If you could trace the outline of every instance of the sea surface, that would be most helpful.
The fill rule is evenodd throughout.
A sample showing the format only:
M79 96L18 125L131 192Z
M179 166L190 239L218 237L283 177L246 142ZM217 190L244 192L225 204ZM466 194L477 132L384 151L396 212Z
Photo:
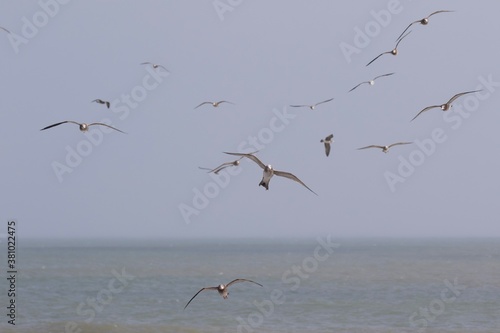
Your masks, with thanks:
M160 332L370 332L500 332L500 239L335 239L326 235L313 239L220 240L90 241L24 241L18 246L16 262L18 273L16 277L16 326L7 323L8 289L5 242L0 243L1 276L0 289L0 332L78 332L82 333L113 332L155 333ZM240 283L231 285L229 297L225 300L214 290L202 291L185 310L186 302L201 288L226 283L237 278L250 279L262 284Z

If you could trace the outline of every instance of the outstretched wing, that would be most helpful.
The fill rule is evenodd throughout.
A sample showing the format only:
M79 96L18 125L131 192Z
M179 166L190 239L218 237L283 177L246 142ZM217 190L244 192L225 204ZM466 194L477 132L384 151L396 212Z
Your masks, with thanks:
M411 144L414 142L396 142L398 143L394 143L388 146L388 148L390 148L394 146L401 145Z
M185 305L184 309L188 306L195 297L201 292L205 290L217 290L217 287L206 287L201 289L188 301L189 302Z
M393 73L389 73L377 76L372 80L375 80L382 77L390 76L396 73L394 73L393 71Z
M412 25L420 22L420 20L416 21L415 21L409 24L405 30L400 34L396 40L397 41L399 41L405 33Z
M316 193L311 189L297 177L294 175L288 172L278 171L279 170L274 170L274 174L278 176L284 177L295 181L301 184L309 190L316 195L318 194Z
M375 148L384 149L384 146L376 145L371 145L367 146L359 148L357 149L359 150L371 148Z
M357 85L348 91L349 92L353 91L354 90L363 84L370 83L367 81L363 81L365 82L362 82Z
M335 98L331 98L326 100L325 100L315 104L315 106L329 102L333 100Z
M232 281L227 284L226 283L226 288L235 283L244 282L250 282L260 286L263 287L263 285L261 285L261 284L251 280L247 279L236 279Z
M222 100L217 102L218 105L224 103L233 104L234 106L234 103L228 101Z
M263 163L255 156L253 154L237 153L223 152L230 155L241 156L246 157L250 159L260 166L263 170L266 167L264 163Z
M11 32L5 28L1 27L0 28L1 29L10 34Z
M40 131L52 128L53 127L55 127L65 123L73 123L79 125L80 125L80 124L74 121L64 121L57 123L53 124L41 129Z
M398 40L396 44L395 48L396 50L402 40L409 35L412 31L410 31L404 35Z
M430 14L430 16L429 14L427 18L429 18L434 15L439 13L448 12L455 12L451 10L439 10L437 11L436 11Z
M204 102L195 107L194 109L196 109L201 106L207 104L212 104L212 102L206 101L208 102Z
M477 90L473 91L470 91L457 94L452 97L447 103L448 105L450 104L458 98L464 95L477 92L481 91L483 90Z
M308 105L290 105L290 107L311 107Z
M438 105L433 105L435 106L430 106L423 109L410 121L412 121L417 118L421 113L422 115L422 113L434 108L439 108L442 106Z
M379 55L369 62L366 66L368 66L379 58L383 55L385 54L389 54L393 51L386 51L388 52L384 52Z
M99 125L107 127L120 132L126 134L126 133L116 128L111 126L104 123L102 123L96 122L98 123L94 123L88 124L89 127L93 125Z

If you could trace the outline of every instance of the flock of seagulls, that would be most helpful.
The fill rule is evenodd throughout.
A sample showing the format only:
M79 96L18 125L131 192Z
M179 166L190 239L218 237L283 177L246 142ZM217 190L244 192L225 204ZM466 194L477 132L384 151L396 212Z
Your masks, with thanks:
M214 168L210 168L198 167L201 169L216 174L228 167L236 167L240 165L240 161L245 158L251 160L263 170L262 178L258 185L263 187L269 191L269 184L273 176L277 176L289 179L300 184L314 194L318 195L295 175L289 172L276 170L269 164L265 164L255 155L258 151L250 153L224 152L226 154L239 157L238 159L231 161L225 162ZM384 55L389 54L394 56L398 55L398 48L400 44L412 31L407 31L415 24L427 25L431 16L441 13L454 12L449 10L438 10L421 19L410 23L397 38L395 47L391 51L382 52L365 65L368 66ZM184 310L201 292L209 290L216 290L224 299L228 299L228 287L236 283L240 283L245 282L255 284L262 287L261 284L251 280L239 278L228 283L212 287L203 287L186 303ZM70 120L66 120L45 127L40 130L43 131L66 123L78 125L80 131L87 132L90 126L103 126L122 133L127 134L117 128L101 122L85 123L81 123ZM426 111L436 108L446 111L450 109L454 101L464 95L478 92L481 90L474 90L456 94L444 104L428 106L418 112L411 122ZM396 142L388 145L370 145L358 148L358 150L362 150L374 148L382 150L386 154L392 147L412 144L412 142ZM370 80L359 83L348 91L349 93L366 84L371 86L374 85L376 80L396 74L392 72L376 76ZM320 140L324 147L325 156L329 157L334 136L335 135L331 134ZM331 98L312 104L288 105L294 108L308 108L313 111L320 105L331 102L335 98ZM205 105L210 105L215 108L223 104L235 104L226 100L221 100L217 101L205 101L193 108L196 109ZM160 69L170 72L162 65L149 62L144 62L139 65L145 65L150 66L155 70ZM96 103L106 106L108 110L112 104L108 101L100 99L96 99L91 102ZM5 33L11 33L6 28L0 27Z

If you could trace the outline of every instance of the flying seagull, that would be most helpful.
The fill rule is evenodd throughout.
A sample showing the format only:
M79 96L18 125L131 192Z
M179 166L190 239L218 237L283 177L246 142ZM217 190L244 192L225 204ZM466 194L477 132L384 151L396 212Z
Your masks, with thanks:
M215 287L205 287L199 290L189 301L185 306L184 309L188 306L195 297L201 292L207 290L217 290L221 296L226 300L229 294L229 293L227 289L229 286L235 283L242 282L248 282L256 284L262 287L264 287L262 285L254 281L246 279L236 279L226 284L227 285L221 284Z
M332 101L335 98L331 98L326 100L325 100L315 104L311 105L290 105L290 107L307 107L311 109L312 110L314 110L318 105Z
M446 10L441 10L434 12L429 15L426 17L419 20L413 22L409 24L407 28L402 32L396 40L399 40L408 29L413 25L419 23L422 25L427 25L429 22L429 18L433 15L440 13L447 12L452 12L454 11Z
M263 170L263 177L259 185L265 187L267 191L269 188L269 183L274 174L275 175L288 178L297 182L301 184L313 193L318 195L306 185L298 178L294 175L290 173L276 170L275 171L271 165L265 165L255 156L251 154L225 152L226 154L238 156L242 156L246 157L250 159L260 166Z
M208 104L212 105L213 107L217 107L221 104L224 103L233 104L235 104L228 101L222 100L221 101L213 102L209 101L203 102L194 108L195 109L203 105Z
M397 41L396 45L393 50L385 52L382 53L369 62L366 66L368 66L380 57L385 54L391 54L395 56L398 54L398 49L397 49L400 42L407 36L412 32L410 31L402 37Z
M450 100L444 104L440 105L429 106L421 110L411 121L412 121L424 112L434 108L439 108L443 111L448 111L451 107L453 102L458 98L466 94L475 93L480 91L482 90L474 90L476 91L471 91L455 94Z
M377 148L382 149L383 153L387 153L391 147L398 145L404 145L413 143L411 142L398 142L390 145L385 146L375 145L371 145L364 147L358 148L358 150L360 150L370 148Z
M209 170L208 173L214 172L213 173L217 174L222 170L228 167L233 166L237 166L241 163L239 161L244 157L240 157L239 159L234 161L228 162L223 163L217 167L213 169L200 167L199 168L203 170Z
M360 86L364 84L368 84L372 86L373 85L375 84L375 80L382 77L390 76L396 73L387 73L389 74L385 74L377 76L371 80L362 82L357 85L350 90L348 91L350 92L354 90Z
M64 121L62 122L61 122L53 124L41 129L41 131L52 128L53 127L58 126L62 124L69 123L71 123L79 125L79 127L80 131L85 132L89 130L87 129L91 126L96 125L105 126L112 129L120 132L125 134L126 133L118 129L104 123L99 123L99 122L87 124L85 123L80 123L73 121Z
M101 104L105 104L109 110L110 106L110 102L109 101L105 101L100 99L96 99L91 102L94 102Z
M10 34L10 31L5 28L1 27L0 28L0 29L5 31L6 32Z
M331 148L331 143L335 142L334 141L333 139L334 135L332 134L328 136L324 139L321 139L320 143L324 143L326 156L330 156L329 155Z
M144 62L140 64L143 65L150 65L155 69L159 68L163 68L165 71L169 72L165 67L159 64L155 64L150 62Z

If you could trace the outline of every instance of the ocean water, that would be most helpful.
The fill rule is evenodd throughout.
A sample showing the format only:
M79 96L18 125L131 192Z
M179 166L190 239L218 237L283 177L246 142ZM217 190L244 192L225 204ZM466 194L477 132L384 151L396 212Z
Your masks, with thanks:
M141 333L172 332L399 332L500 332L500 239L465 239L457 240L435 239L332 239L324 236L316 239L289 240L133 241L26 241L19 246L17 253L16 308L17 314L15 327L7 323L6 308L8 300L5 264L1 266L0 305L3 310L0 322L0 332L89 332L137 332ZM246 278L261 283L263 287L248 283L233 284L229 296L225 301L216 291L206 291L199 294L184 311L185 304L200 288L228 282L237 278ZM0 251L0 262L6 262L6 249Z

